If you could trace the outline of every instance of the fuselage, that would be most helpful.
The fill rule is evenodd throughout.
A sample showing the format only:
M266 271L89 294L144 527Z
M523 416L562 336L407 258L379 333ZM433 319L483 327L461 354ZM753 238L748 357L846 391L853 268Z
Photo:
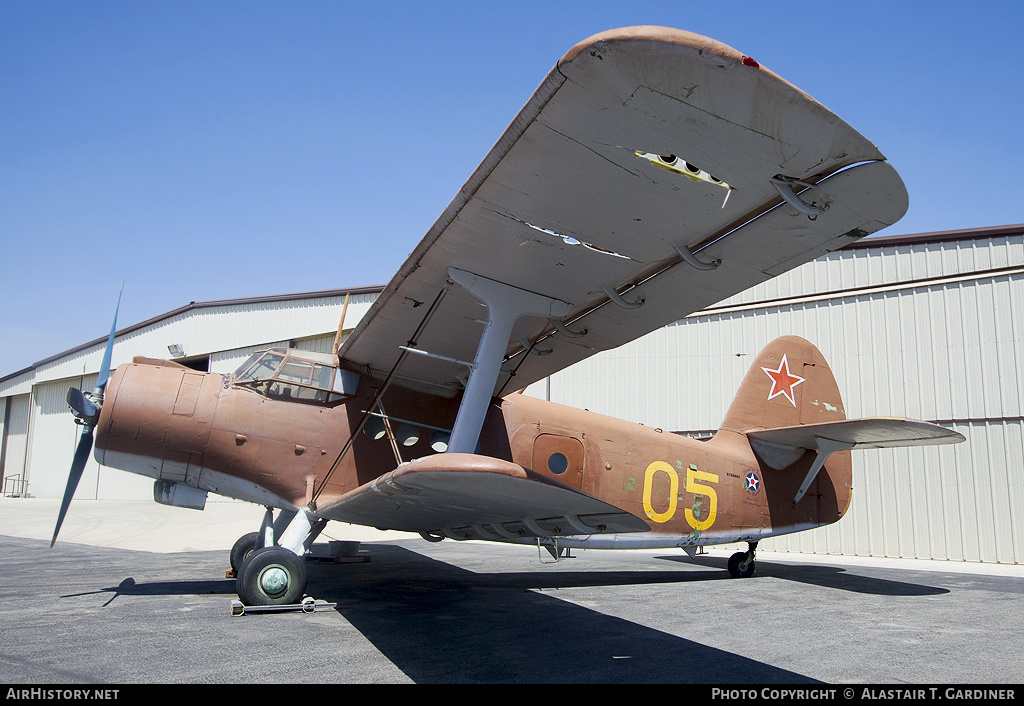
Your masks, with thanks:
M291 351L281 354L280 371L273 377L200 373L166 361L139 360L117 368L111 379L97 428L95 457L101 464L235 498L284 509L330 505L332 501L394 469L398 464L439 452L458 412L458 400L418 393L394 385L380 400L369 380L350 377L345 388L327 377L341 372L318 369L312 354ZM496 402L489 408L477 453L509 461L584 492L646 520L651 532L574 538L562 544L603 548L711 544L755 540L838 521L849 506L851 486L849 453L836 453L799 504L792 499L814 456L810 452L786 469L774 470L758 460L744 434L724 431L703 441L514 393ZM292 364L310 363L305 382L292 382L280 372Z

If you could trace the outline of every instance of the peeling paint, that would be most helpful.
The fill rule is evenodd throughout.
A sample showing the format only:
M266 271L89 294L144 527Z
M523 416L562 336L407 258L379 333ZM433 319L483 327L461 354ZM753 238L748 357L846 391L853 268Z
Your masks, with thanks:
M529 222L513 217L514 220L527 226L532 229L550 236L561 239L564 244L572 246L580 245L591 251L610 256L623 259L632 260L632 258L587 242L581 240L573 236L562 234L547 228L535 225Z
M707 183L726 189L726 194L722 206L724 208L734 187L700 168L673 154L669 155L659 155L642 151L635 151L634 156L648 161L655 166L670 172L678 174L698 183Z

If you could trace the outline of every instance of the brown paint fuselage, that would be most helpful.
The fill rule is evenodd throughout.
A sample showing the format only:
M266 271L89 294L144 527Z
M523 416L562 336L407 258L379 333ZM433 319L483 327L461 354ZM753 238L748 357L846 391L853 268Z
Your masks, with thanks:
M355 395L328 406L273 398L247 387L233 384L230 376L195 372L170 362L138 359L113 373L97 429L96 458L101 464L269 506L291 509L308 505L314 497L321 507L397 467L396 450L403 462L433 454L426 433L408 447L372 439L357 430L365 412L374 402L374 389L363 379ZM813 451L779 471L760 461L741 431L723 429L713 439L701 441L514 393L493 403L482 431L480 453L516 464L588 494L644 519L652 529L648 536L687 537L690 544L747 541L836 522L849 506L852 481L849 451L834 454L804 497L795 504L792 499L814 458ZM459 400L428 396L394 387L381 402L390 418L451 429Z

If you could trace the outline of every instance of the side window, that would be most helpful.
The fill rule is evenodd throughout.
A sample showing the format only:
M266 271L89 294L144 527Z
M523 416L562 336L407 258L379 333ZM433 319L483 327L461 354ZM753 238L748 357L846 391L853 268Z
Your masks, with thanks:
M312 383L315 387L327 390L332 389L333 380L335 368L329 366L316 364L313 368L313 372Z
M313 366L311 362L290 358L281 368L276 377L280 380L305 384L310 384L312 376Z

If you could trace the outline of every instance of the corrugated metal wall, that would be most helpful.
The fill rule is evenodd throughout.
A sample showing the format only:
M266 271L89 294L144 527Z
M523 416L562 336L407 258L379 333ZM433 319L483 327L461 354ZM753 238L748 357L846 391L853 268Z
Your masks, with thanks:
M1019 563L1024 557L1024 372L1024 238L1019 235L839 251L735 297L710 311L695 315L618 349L597 355L550 379L551 400L656 427L701 435L715 430L756 352L777 336L795 333L815 343L830 363L841 390L848 416L903 416L943 423L963 433L968 441L957 446L855 452L855 490L850 514L835 526L763 542L765 549L885 556ZM549 394L544 383L537 383L527 393L542 397Z

